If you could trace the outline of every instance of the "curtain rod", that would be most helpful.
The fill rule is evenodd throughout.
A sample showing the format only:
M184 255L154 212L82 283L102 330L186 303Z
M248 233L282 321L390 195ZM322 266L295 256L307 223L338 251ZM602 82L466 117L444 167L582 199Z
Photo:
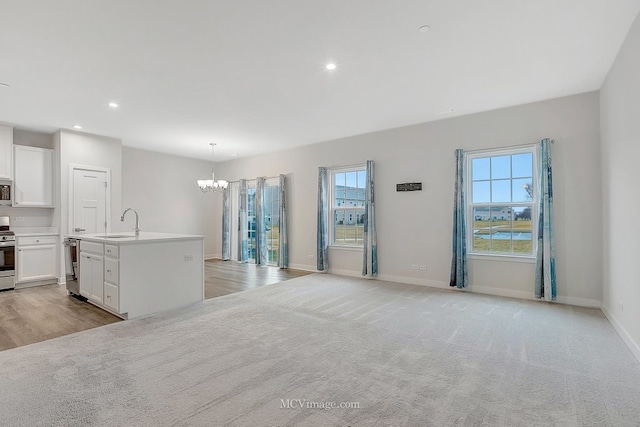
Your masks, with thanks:
M270 179L274 179L279 178L280 175L276 175L278 176L263 177L259 177L251 179L246 179L246 181L257 181L258 178L264 178L265 180ZM231 181L226 181L229 183L237 183L240 181L238 180L235 180ZM288 173L286 174L281 174L287 176L288 174Z
M325 167L328 169L345 169L359 167L366 166L366 161L365 161L361 163L350 164L344 165L345 164L340 165L326 166L322 166L320 167Z
M470 150L464 150L464 153L477 153L505 149L524 148L537 147L539 142L535 143L532 143L515 145L495 147L491 147L482 149ZM556 141L550 138L550 141L553 145Z

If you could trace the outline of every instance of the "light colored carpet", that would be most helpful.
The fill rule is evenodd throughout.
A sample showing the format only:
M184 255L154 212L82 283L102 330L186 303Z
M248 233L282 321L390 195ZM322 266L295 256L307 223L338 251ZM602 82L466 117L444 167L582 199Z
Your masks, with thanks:
M212 300L184 309L115 324L0 353L0 424L10 426L111 426L332 425L368 426L375 425L498 425L513 426L640 425L640 366L599 310L509 299L368 280L316 274ZM358 409L321 409L310 407L325 402L358 402ZM302 408L281 408L287 399L306 399Z

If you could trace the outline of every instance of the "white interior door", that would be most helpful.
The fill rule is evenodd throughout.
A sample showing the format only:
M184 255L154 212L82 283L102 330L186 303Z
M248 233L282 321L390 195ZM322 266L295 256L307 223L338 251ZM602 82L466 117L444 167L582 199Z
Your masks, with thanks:
M104 171L99 171L79 169L73 169L73 216L71 233L75 234L94 233L107 233L107 218L106 214L107 204L107 173Z

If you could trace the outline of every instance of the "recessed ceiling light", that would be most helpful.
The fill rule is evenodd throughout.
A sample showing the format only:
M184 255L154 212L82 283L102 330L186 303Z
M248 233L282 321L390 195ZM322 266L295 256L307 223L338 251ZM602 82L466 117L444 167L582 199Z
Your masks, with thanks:
M418 28L418 30L419 32L424 33L429 32L431 28L427 25L424 25Z
M73 125L74 130L75 129L79 129L78 130L82 129L82 126L81 126L77 124L75 125Z
M9 88L10 86L8 84L4 83L0 83L0 87L2 87Z
M239 156L239 153L234 153L230 156L235 157Z
M328 70L335 70L336 68L336 64L334 63L330 63L326 64L325 68Z
M117 108L120 106L115 102L109 102L108 106L112 108Z
M436 115L440 115L449 114L454 112L454 109L449 109L445 110L435 113Z

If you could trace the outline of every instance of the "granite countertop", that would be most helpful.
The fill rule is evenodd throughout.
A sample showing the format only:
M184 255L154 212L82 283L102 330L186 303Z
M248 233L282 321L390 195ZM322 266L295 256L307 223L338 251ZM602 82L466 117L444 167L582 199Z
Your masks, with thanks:
M140 236L136 237L133 232L112 232L105 235L104 233L92 234L70 235L65 237L77 238L77 239L94 242L114 244L125 244L151 242L187 240L204 240L204 235L195 235L179 234L152 232L140 232Z

